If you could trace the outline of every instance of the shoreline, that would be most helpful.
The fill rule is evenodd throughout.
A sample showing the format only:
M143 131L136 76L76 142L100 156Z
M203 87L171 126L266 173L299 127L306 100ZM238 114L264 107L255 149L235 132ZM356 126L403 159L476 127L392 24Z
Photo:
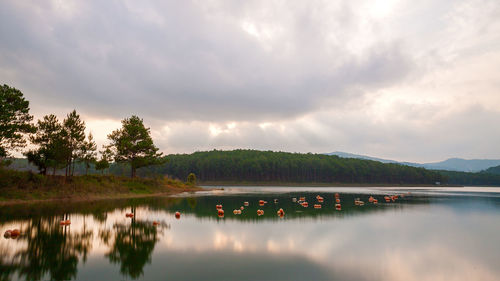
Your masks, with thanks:
M422 184L380 184L358 183L300 183L278 182L198 182L198 186L215 187L229 187L233 186L238 187L254 186L259 187L274 187L272 186L281 187L279 186L286 187L399 187L403 188L410 187L434 187L438 188L447 187L465 187L464 185L442 184L444 185Z
M53 202L63 202L67 203L86 202L91 202L103 200L126 199L142 198L155 197L166 197L187 192L193 192L202 191L208 189L197 186L190 188L173 188L170 190L163 192L144 194L125 193L109 194L100 195L94 194L83 196L80 194L75 193L75 194L63 197L59 197L40 199L7 199L0 202L0 206L18 205L27 204L31 204Z

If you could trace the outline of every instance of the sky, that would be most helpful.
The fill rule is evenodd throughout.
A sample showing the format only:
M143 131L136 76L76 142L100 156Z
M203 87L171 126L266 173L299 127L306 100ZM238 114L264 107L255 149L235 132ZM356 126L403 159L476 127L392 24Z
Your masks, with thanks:
M216 1L210 0L188 1L100 1L96 0L10 1L0 2L0 83L20 89L30 102L31 112L37 119L53 112L62 119L74 108L81 115L100 146L107 143L107 134L121 126L120 121L134 114L142 118L151 131L155 144L166 154L221 149L249 148L263 150L322 153L341 151L403 161L424 162L440 161L450 157L500 159L500 0L413 1L393 0L299 1Z

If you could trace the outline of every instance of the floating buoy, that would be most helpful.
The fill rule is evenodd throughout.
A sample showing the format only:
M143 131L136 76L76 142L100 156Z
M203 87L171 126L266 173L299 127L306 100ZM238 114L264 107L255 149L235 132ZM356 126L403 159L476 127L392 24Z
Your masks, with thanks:
M15 239L16 237L20 235L20 233L19 229L15 229L11 231L11 238Z
M264 215L264 211L259 209L257 211L258 216L260 216Z
M7 238L11 238L12 234L12 231L11 230L7 230L4 234L4 238L9 239Z
M132 218L133 216L134 218L134 214L132 213L126 213L126 217Z
M300 204L303 206L304 207L308 207L308 202L304 202Z
M220 218L224 217L224 210L223 209L219 209L218 211L218 215Z
M385 201L388 203L392 200L391 199L389 196L384 196Z
M316 199L318 200L318 202L322 203L324 200L324 198L318 195L317 197L316 195Z
M249 202L244 202L244 206L249 206Z
M278 199L274 199L274 203L277 204L278 203Z
M284 215L285 214L283 209L281 207L277 212L278 216L283 217Z
M335 206L336 210L340 211L341 209L341 204L335 204Z
M160 224L158 221L153 221L153 226L156 226Z
M372 197L371 195L368 200L371 204L372 203L374 199L373 195Z
M307 199L304 197L300 197L299 201L305 201Z
M241 205L240 210L244 210L244 207L242 206Z
M374 199L373 202L373 204L378 204L378 200L376 199Z
M321 204L314 204L314 208L317 209L321 209Z
M180 219L181 215L182 214L178 211L175 212L175 217L176 219Z
M237 209L235 209L234 211L233 209L233 214L237 215L242 213L241 210Z
M336 203L340 203L340 199L338 198L336 198Z
M292 203L293 201L294 203L297 202L297 198L293 197L292 199Z
M339 196L339 193L335 193L335 198L339 198L340 194Z
M260 206L264 206L265 202L264 200L259 200L259 204Z
M223 208L221 204L220 205L216 205L216 209L219 210L221 210Z
M60 225L62 225L66 226L71 224L70 220L62 220L64 221L60 221Z

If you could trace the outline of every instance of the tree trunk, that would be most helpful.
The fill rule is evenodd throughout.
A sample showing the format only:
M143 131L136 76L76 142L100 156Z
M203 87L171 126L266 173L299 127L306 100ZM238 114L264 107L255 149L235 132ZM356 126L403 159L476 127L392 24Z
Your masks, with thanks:
M131 169L131 178L135 178L136 174L136 169L132 164Z

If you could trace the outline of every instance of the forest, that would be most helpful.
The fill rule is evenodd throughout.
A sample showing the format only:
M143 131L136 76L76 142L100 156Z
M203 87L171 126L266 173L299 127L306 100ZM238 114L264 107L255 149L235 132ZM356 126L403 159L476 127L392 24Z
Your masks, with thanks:
M192 154L181 154L167 155L165 164L139 169L138 174L144 176L150 176L156 174L168 175L182 179L186 178L188 174L192 172L196 175L199 182L270 182L303 183L366 183L389 184L435 184L436 182L445 183L446 177L435 171L395 164L385 164L380 162L319 154L309 154L250 150L239 150L227 151L213 150L205 152L196 152ZM118 166L114 171L118 173Z

